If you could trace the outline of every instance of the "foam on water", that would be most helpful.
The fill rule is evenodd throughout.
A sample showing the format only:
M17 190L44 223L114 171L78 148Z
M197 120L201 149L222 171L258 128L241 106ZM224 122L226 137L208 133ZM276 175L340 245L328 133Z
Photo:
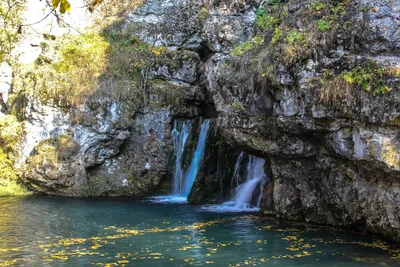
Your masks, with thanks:
M264 166L265 160L254 156L250 155L247 165L245 182L237 186L233 195L229 201L225 202L220 205L203 205L200 209L204 211L221 212L258 212L260 209L260 205L263 193L263 188L268 178L267 177L264 171ZM238 177L240 161L241 161L243 156L244 155L240 154L237 161L234 174L232 180L238 183Z
M148 198L149 202L156 203L165 203L182 204L186 204L188 203L187 198L186 196L176 195L168 195L166 196L158 196L150 197Z
M233 212L239 213L244 212L257 212L261 209L260 208L252 206L253 205L244 205L246 204L240 205L236 205L236 203L232 202L226 202L221 205L204 205L200 207L200 211L218 212L222 213Z

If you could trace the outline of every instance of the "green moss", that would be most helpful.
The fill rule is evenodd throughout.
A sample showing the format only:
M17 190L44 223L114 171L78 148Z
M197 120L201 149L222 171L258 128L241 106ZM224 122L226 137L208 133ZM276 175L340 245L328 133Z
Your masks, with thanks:
M47 140L40 142L35 148L35 153L33 156L29 157L29 166L30 168L34 168L39 167L45 165L50 165L54 167L57 166L58 162L58 154L55 147L52 143L51 140Z
M178 86L164 80L160 79L156 79L149 82L149 86L150 90L153 94L153 99L151 99L150 106L152 108L161 108L165 107L180 108L183 103L181 102L182 96L187 88L186 87Z
M231 53L232 56L241 56L253 49L254 49L260 46L264 43L264 36L260 34L257 35L249 39L244 43L240 45L235 47Z
M88 181L86 185L83 189L83 195L86 197L91 197L100 196L105 192L111 189L109 185L106 183L106 179L104 177L96 176L91 176Z
M229 105L229 107L237 111L244 111L245 109L245 108L242 103L238 102L240 101L235 101L235 102Z
M46 165L52 166L58 168L59 163L63 161L68 160L73 157L75 153L78 146L72 139L69 135L64 135L54 139L47 139L39 143L35 148L35 154L29 158L28 162L29 164L29 168L34 168Z
M205 21L210 15L210 13L208 9L207 8L203 8L199 11L198 16L198 18L201 23Z

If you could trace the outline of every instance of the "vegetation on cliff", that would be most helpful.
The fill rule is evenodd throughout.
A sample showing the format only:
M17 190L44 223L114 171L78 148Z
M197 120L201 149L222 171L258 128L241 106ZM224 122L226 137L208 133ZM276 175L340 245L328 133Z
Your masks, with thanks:
M289 11L289 3L285 1L270 1L256 10L256 23L258 27L258 34L233 49L232 56L239 57L244 61L252 60L253 64L245 72L247 76L251 72L259 74L259 81L270 83L278 86L277 78L283 69L293 74L303 67L308 59L321 57L331 49L338 40L338 36L342 38L341 42L345 45L351 45L355 32L351 20L354 13L358 7L349 0L335 1L316 0L304 7ZM321 79L318 79L320 90L321 103L327 104L345 100L355 93L360 89L370 92L375 96L388 93L392 90L389 81L399 77L399 70L390 66L386 66L372 60L366 61L361 61L355 64L349 61L337 74L334 70L327 70ZM375 9L371 6L366 12Z
M0 117L0 196L19 195L24 195L28 193L24 188L19 182L19 175L18 170L15 169L15 162L18 157L19 149L19 144L23 135L23 131L22 124L16 120L16 118L12 115L8 115Z

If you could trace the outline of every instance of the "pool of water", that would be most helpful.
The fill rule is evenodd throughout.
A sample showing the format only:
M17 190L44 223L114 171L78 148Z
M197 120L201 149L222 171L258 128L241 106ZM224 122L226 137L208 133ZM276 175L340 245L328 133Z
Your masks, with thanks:
M153 203L145 199L96 199L90 200L34 196L22 198L0 198L0 266L187 266L193 265L228 266L400 266L399 249L388 243L378 240L367 234L353 233L331 228L297 224L284 223L277 220L261 218L254 214L214 212L204 208L187 204L163 203Z

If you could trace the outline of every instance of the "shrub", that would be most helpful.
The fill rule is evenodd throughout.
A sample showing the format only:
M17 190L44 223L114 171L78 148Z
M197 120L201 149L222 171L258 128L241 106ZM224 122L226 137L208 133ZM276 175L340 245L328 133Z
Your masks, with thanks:
M8 158L14 160L18 155L18 144L22 137L24 132L21 123L17 121L14 115L6 115L1 117L0 118L0 149L2 149L3 153L7 155Z
M320 19L317 24L317 27L319 31L325 31L329 29L330 29L330 23L323 19Z
M100 34L94 33L89 33L80 35L70 35L55 41L55 61L47 60L41 56L37 61L33 72L28 72L29 75L24 78L30 82L30 90L29 94L40 99L44 103L50 102L62 107L75 106L80 104L99 87L99 78L106 68L107 60L107 53L109 45Z
M371 62L365 66L358 66L352 70L343 72L342 75L343 79L350 84L356 84L364 90L368 92L372 91L373 95L384 94L389 92L393 89L386 84L385 80L390 74L387 68L384 68L375 62Z
M320 101L324 103L342 101L346 102L348 106L352 105L357 94L357 89L361 89L367 92L372 92L374 96L389 93L392 89L387 85L387 80L393 77L400 77L400 72L398 69L385 67L374 61L370 61L360 65L359 65L349 71L345 71L337 75L329 72L325 72L321 80L322 86L320 97Z
M15 163L15 160L18 156L18 146L22 136L23 136L23 131L22 124L16 120L16 118L12 115L7 115L0 118L0 196L21 195L27 194L27 192L17 181L19 177L18 172L14 167Z

